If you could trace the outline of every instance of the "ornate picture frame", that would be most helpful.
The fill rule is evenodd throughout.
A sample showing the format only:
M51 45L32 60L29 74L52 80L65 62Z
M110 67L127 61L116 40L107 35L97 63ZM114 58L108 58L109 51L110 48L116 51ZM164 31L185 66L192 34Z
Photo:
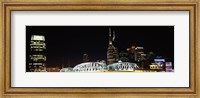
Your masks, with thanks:
M8 96L14 96L19 95L23 97L26 95L40 95L44 97L55 95L58 97L60 96L81 97L100 97L98 96L107 97L113 97L110 95L114 95L116 97L129 97L146 98L152 98L148 96L143 96L143 94L148 95L153 95L158 96L158 98L169 95L175 98L183 98L181 97L188 98L194 97L196 98L200 97L199 93L199 81L200 77L199 72L200 71L199 66L198 58L199 52L198 40L199 36L199 23L200 19L199 6L200 3L199 0L180 2L178 0L174 2L168 2L153 0L149 3L145 2L128 0L128 1L119 0L115 1L114 0L108 1L100 1L96 0L92 1L84 0L86 1L70 1L52 2L48 2L48 0L44 1L37 2L30 0L26 2L22 0L18 0L8 1L5 0L1 2L2 8L1 13L2 19L1 17L2 22L1 31L1 40L0 44L1 56L0 58L1 64L0 63L1 69L1 95L5 97ZM172 88L164 87L147 87L149 88L143 87L140 88L136 87L131 88L121 87L120 88L104 87L100 88L96 87L90 87L86 88L76 87L77 88L69 87L60 88L44 87L36 87L38 88L30 87L11 87L11 44L11 11L35 11L33 10L42 11L101 11L111 11L109 10L116 11L189 11L189 21L190 49L189 54L190 52L190 56L189 77L190 75L189 82L189 87L176 87Z

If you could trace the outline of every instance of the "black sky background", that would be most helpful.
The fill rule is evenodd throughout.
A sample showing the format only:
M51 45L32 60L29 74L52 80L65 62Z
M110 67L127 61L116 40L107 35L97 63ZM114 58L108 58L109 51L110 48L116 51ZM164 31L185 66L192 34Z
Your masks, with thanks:
M144 47L145 53L152 51L157 55L168 59L173 62L174 60L174 26L26 26L26 56L27 62L29 58L30 50L29 44L30 44L31 35L44 35L46 40L45 42L46 44L47 67L54 67L58 66L59 67L64 64L66 66L68 63L72 67L82 62L83 53L88 53L90 61L102 60L106 60L107 51L109 38L109 28L115 31L116 38L115 36L114 46L118 47L119 52L125 50L133 45L138 46Z

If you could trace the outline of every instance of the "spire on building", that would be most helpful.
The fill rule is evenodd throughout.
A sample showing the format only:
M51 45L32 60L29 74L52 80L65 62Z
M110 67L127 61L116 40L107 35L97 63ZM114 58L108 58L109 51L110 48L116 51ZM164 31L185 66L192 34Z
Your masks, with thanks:
M111 37L111 28L109 28L109 37Z
M115 37L115 31L113 31L113 37L112 41L114 41Z
M109 45L112 45L112 35L111 28L109 28Z

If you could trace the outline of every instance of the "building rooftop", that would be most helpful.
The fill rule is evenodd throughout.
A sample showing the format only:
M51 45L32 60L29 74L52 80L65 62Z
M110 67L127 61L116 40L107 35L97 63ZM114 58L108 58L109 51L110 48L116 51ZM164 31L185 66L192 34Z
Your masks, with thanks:
M45 41L45 37L42 35L32 35L31 38L31 40L36 40Z

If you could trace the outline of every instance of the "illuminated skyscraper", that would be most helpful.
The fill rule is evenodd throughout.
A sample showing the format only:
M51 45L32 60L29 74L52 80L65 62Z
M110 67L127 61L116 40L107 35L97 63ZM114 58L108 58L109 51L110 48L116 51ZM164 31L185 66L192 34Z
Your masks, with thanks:
M142 47L136 47L135 50L135 60L136 62L140 62L140 61L144 60L144 56L146 56L146 54L144 54L144 48Z
M115 38L115 32L112 33L110 27L109 30L109 43L107 53L107 64L111 64L117 62L119 57L118 53L118 49L113 45L113 42Z
M33 35L31 36L30 47L29 63L28 67L30 72L42 72L46 71L46 62L45 49L46 51L45 37L42 35Z

